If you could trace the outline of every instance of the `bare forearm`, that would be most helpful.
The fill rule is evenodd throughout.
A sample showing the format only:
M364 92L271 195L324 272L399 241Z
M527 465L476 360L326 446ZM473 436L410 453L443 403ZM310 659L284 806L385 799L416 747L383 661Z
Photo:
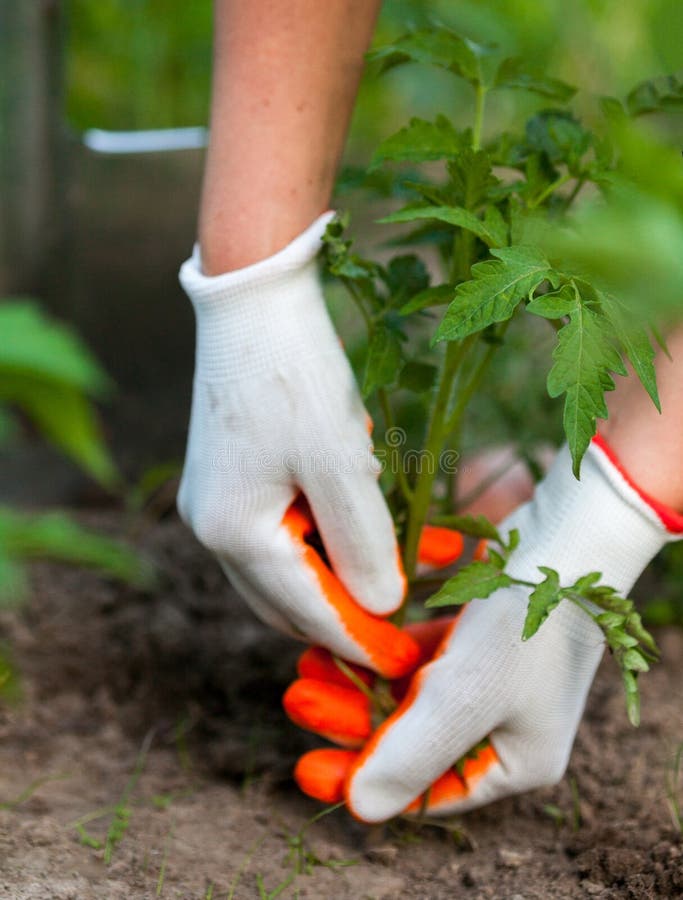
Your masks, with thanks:
M617 389L609 398L610 417L600 429L617 454L621 462L642 489L656 499L679 511L683 511L683 328L679 328L668 339L671 361L660 351L657 361L657 371L662 410L660 415L636 378L618 379Z
M200 212L199 234L204 270L210 275L245 266L280 250L328 206L366 52L380 4L379 0L291 0L285 4L282 0L216 0L214 75L210 140Z

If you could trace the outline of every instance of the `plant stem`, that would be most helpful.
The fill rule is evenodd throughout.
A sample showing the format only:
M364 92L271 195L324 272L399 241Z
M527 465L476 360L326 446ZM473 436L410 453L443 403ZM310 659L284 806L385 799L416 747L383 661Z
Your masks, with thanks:
M431 499L432 486L437 472L437 459L448 431L445 425L454 378L472 342L472 337L458 343L450 343L445 354L437 392L428 428L424 451L423 464L417 478L412 499L409 505L404 557L405 572L409 581L414 578L417 564L417 550L421 531L426 519Z
M498 343L491 343L473 373L469 381L459 393L457 400L450 416L447 422L446 428L449 433L458 429L470 400L478 388L489 367L495 353L498 348ZM500 337L505 332L508 323L500 330Z
M482 130L487 89L479 83L476 88L475 105L475 111L473 131L473 151L478 151L481 147Z
M558 178L544 189L535 199L529 202L528 207L530 209L534 209L544 202L550 195L565 184L572 180L573 176L569 173L565 173Z
M406 502L410 503L413 496L413 491L408 482L407 475L404 466L403 455L399 452L399 457L397 470L393 473L396 477L399 488ZM395 421L386 389L380 387L377 392L378 399L384 418L387 431L395 428Z
M343 278L343 284L354 301L362 316L368 331L368 337L370 337L372 332L373 326L372 320L366 308L362 298L358 292L356 287L351 279L347 278Z
M580 177L577 181L575 185L570 193L566 199L566 208L570 207L576 198L585 183L586 179L585 177Z

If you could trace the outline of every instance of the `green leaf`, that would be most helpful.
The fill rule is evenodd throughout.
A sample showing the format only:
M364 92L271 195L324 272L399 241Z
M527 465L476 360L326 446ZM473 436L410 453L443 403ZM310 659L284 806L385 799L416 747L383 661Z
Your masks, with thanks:
M408 125L383 141L374 153L369 168L370 172L386 161L419 163L424 161L446 159L455 157L464 149L466 136L457 131L449 119L442 115L438 115L434 123L413 117Z
M406 316L432 306L442 305L450 302L454 297L456 286L452 284L444 284L427 288L414 296L405 304L399 310L399 315Z
M447 163L447 169L450 179L448 190L449 195L453 197L452 205L458 205L470 210L476 209L500 183L499 179L494 176L492 170L492 162L487 152L483 150L475 151L468 145L453 159Z
M102 396L111 391L113 384L92 355L74 332L64 324L50 318L43 313L36 302L27 300L0 302L0 385L11 381L18 376L28 376L34 379L59 382L93 396Z
M399 380L399 387L419 394L429 391L434 385L437 377L438 369L435 365L416 361L409 361L403 367L400 373Z
M498 247L506 246L508 243L508 226L502 214L496 205L487 205L485 210L484 219L484 224L488 233L492 237L489 246Z
M476 561L466 566L444 584L437 593L427 600L425 605L429 608L433 608L452 605L463 605L474 599L487 597L495 591L513 584L513 580L496 565L487 561Z
M425 63L439 68L443 68L475 84L482 78L480 59L487 48L463 38L443 27L431 27L407 33L390 44L370 52L367 57L368 61L377 65L380 73L409 62Z
M18 404L34 422L45 438L75 461L91 476L106 487L115 488L121 479L104 440L95 409L78 389L65 384L18 376L9 382L0 381L0 400Z
M661 413L661 406L658 392L656 372L654 363L656 355L646 328L627 307L610 294L593 288L603 310L606 316L611 323L627 357L631 363L635 372L657 408Z
M495 81L495 87L502 88L522 89L546 98L562 103L568 102L576 93L576 88L560 80L550 77L539 71L532 69L525 58L514 57L503 60L498 70Z
M323 247L323 257L328 270L335 276L361 282L366 282L372 279L377 273L377 265L350 252L352 241L344 238L344 233L349 223L348 213L343 215L335 217L328 225L322 239Z
M615 629L606 629L605 634L608 646L614 651L625 650L636 647L638 643L637 639L621 630Z
M669 75L646 80L636 86L626 97L626 105L630 114L636 116L655 112L676 110L683 107L683 81L675 76Z
M644 672L649 671L649 666L646 660L640 651L634 648L631 648L626 651L623 657L622 664L631 671Z
M149 587L153 580L153 570L135 551L118 541L95 533L80 526L63 513L51 513L43 515L19 514L5 507L0 507L0 551L12 560L47 559L89 566L129 583L142 587Z
M607 320L600 313L581 301L577 292L574 310L569 315L569 321L558 331L558 341L553 354L554 363L548 376L547 385L548 394L553 398L565 395L563 423L572 456L574 475L579 478L581 460L596 430L597 418L607 418L608 413L604 398L605 392L615 388L614 382L609 373L627 374L621 358L612 343L612 331Z
M449 515L434 521L438 525L442 524L446 527L455 529L469 536L482 539L494 540L503 546L503 540L498 530L492 522L483 515L476 515L467 514L463 515Z
M505 243L505 238L500 239L500 230L497 222L494 227L497 233L492 233L484 222L475 215L464 208L457 207L410 205L378 221L382 223L389 223L410 222L418 220L431 219L443 222L472 232L482 239L491 248Z
M370 339L362 390L363 396L366 397L378 388L392 385L396 383L401 368L402 358L401 343L398 334L381 321L375 325Z
M429 274L423 261L413 253L392 258L387 268L380 270L380 276L389 290L391 305L395 306L403 303L405 299L426 289L429 284Z
M526 136L529 147L543 155L551 164L566 163L571 170L576 170L581 159L591 146L592 136L571 113L563 110L545 110L532 117L526 124Z
M591 572L579 578L572 587L577 592L582 594L591 589L599 582L602 576L601 572Z
M547 577L537 586L530 595L527 612L522 634L522 640L526 641L536 633L551 611L558 606L562 598L560 591L559 575L555 570L539 565L539 570Z
M520 301L539 286L545 280L555 280L555 274L546 257L537 248L520 246L491 250L496 259L479 263L472 267L472 279L457 286L455 297L435 335L435 341L448 340L458 340L480 331L497 322L505 321L511 317Z
M608 611L598 615L596 622L604 629L610 629L622 627L626 621L626 615Z
M534 298L527 304L526 310L531 313L552 320L563 318L571 313L576 304L576 292L574 286L570 284L565 284L558 291L550 292Z
M643 627L641 616L634 610L627 615L626 622L626 630L631 634L638 639L641 644L655 656L659 656L660 652L659 648L651 634Z

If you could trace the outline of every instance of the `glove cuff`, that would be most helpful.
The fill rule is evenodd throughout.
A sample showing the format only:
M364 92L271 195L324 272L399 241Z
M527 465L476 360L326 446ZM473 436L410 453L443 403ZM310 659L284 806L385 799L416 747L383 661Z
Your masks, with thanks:
M545 478L538 486L532 501L513 513L501 526L503 533L517 527L520 533L520 544L511 557L507 569L513 576L535 581L539 579L538 565L550 566L558 571L563 586L592 571L600 571L603 582L627 594L646 566L665 544L683 536L683 517L657 503L641 491L618 463L617 457L602 438L591 444L583 460L580 481L573 477L569 447L563 447Z
M180 281L194 306L197 328L196 351L196 378L207 381L225 381L257 377L286 365L330 352L332 347L341 352L325 306L317 264L315 258L321 247L321 239L334 212L327 212L282 250L268 258L241 269L215 276L207 276L202 272L199 246L195 246L193 254L180 268Z
M199 244L194 245L192 256L181 266L179 277L181 284L195 306L204 302L225 302L234 297L239 298L245 293L260 293L265 287L273 282L286 281L288 274L295 274L314 258L320 250L322 238L329 223L334 217L334 210L323 214L289 244L273 255L243 268L214 276L208 276L203 273Z

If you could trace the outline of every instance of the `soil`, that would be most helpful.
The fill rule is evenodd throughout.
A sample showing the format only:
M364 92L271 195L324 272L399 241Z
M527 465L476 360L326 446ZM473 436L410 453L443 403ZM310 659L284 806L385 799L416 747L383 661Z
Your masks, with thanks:
M23 608L0 614L0 636L11 645L21 676L21 702L0 708L0 846L0 897L15 900L118 900L122 898L333 898L429 898L504 898L520 900L539 898L683 898L683 838L675 829L667 798L667 780L677 745L683 741L683 632L668 629L658 634L665 660L642 680L643 723L637 731L627 723L618 676L607 658L599 671L565 779L559 786L501 802L463 817L455 832L429 827L419 832L405 823L369 831L339 809L308 826L300 840L296 836L321 807L299 794L289 777L296 754L316 743L285 720L279 698L292 675L297 648L255 621L224 580L218 568L171 515L136 537L163 572L159 587L146 593L103 580L95 575L44 564L32 569L33 597ZM92 515L99 527L119 534L127 523L120 512Z

